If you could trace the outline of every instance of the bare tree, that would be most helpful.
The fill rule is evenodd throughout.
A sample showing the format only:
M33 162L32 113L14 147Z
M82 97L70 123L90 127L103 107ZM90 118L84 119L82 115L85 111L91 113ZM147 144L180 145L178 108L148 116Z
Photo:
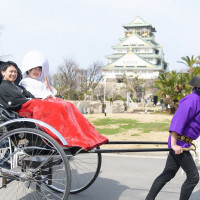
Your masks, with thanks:
M87 70L86 75L88 77L87 80L87 90L91 89L92 91L92 98L93 100L94 91L96 87L97 87L99 83L102 79L103 78L102 73L101 67L103 66L102 62L98 61L94 61L96 62L93 62Z
M85 94L86 94L88 90L87 85L88 80L87 73L87 69L79 69L78 72L78 80L77 85L78 83L78 89Z
M54 74L51 78L50 76L50 81L57 90L57 94L62 95L60 96L65 96L66 93L67 95L68 88L64 81L63 75L60 73L56 73L58 74Z
M92 98L93 100L94 91L97 86L101 80L102 78L101 67L103 66L101 62L97 61L95 61L88 67L90 68L84 69L79 69L79 77L78 81L80 89L85 95L85 99L86 99L87 93L89 90L92 90Z
M61 75L60 78L62 79L63 83L63 84L67 85L68 89L68 99L72 99L72 96L74 92L77 88L78 77L79 69L78 65L76 61L72 59L65 59L63 65L59 66L59 71Z
M140 99L142 98L142 93L146 92L145 91L145 88L143 84L144 84L145 81L142 78L141 80L137 74L135 76L131 76L127 77L125 76L123 77L123 81L126 85L127 90L131 92L133 96L134 92L135 93L137 98Z
M54 86L59 90L61 94L69 99L72 99L72 97L78 99L83 99L83 95L85 94L85 98L86 97L88 90L92 90L92 97L93 99L94 91L95 89L101 80L102 79L102 75L101 71L102 63L98 61L92 63L88 69L80 69L77 63L72 59L65 59L63 65L59 66L59 72L53 76L52 81Z
M95 89L95 93L97 97L97 100L101 100L103 104L104 97L105 85L104 83L99 83L97 87ZM107 91L106 92L107 94Z

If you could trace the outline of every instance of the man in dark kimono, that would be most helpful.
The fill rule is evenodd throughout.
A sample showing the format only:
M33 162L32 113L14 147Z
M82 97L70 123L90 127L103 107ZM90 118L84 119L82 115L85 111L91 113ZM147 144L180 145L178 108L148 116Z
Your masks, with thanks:
M35 98L33 95L24 88L21 86L17 85L15 81L13 82L8 81L3 79L3 78L0 72L0 104L5 108L9 110L16 110L20 109L22 104L30 100L31 99ZM20 71L17 65L13 62L12 61L4 62L1 61L0 64L0 71L4 68L10 65L14 66L17 70L17 77L16 81L20 76L19 74L20 72Z
M193 93L188 95L179 101L179 106L171 122L170 128L169 130L170 134L168 142L168 147L172 149L169 153L164 170L155 180L145 200L154 200L159 192L167 182L169 182L176 174L180 167L186 172L187 177L185 181L182 186L180 196L180 200L187 200L189 199L194 188L197 184L199 180L199 174L195 163L189 151L183 151L183 148L187 148L191 146L193 140L195 140L199 137L200 133L200 99L199 95L200 89L200 76L196 76L190 81L190 85L194 87L193 89Z

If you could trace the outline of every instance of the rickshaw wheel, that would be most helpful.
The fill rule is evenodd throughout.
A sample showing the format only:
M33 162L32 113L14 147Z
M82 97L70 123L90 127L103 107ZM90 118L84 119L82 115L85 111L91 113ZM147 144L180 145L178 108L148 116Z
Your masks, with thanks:
M67 200L69 194L71 181L71 174L70 169L69 162L63 150L57 142L47 134L41 131L36 129L26 128L19 128L4 134L0 139L0 190L1 198L5 200L16 199L30 199L34 200L39 199ZM52 188L51 190L52 186L59 190L57 193Z
M100 171L102 160L101 153L90 153L82 150L82 151L77 154L78 155L68 157L70 165L71 171L72 180L71 184L71 188L70 193L73 194L81 192L85 190L89 187L91 186L98 176L98 175ZM99 147L96 148L99 149Z

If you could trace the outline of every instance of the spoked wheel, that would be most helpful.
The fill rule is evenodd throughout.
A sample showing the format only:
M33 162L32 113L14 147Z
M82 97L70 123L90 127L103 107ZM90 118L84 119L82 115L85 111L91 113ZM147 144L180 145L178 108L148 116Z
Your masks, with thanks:
M45 133L36 129L24 128L16 129L7 133L0 138L0 193L1 199L8 200L12 199L21 200L25 200L29 199L34 200L67 200L69 194L71 181L71 176L69 162L64 152L57 142ZM56 187L56 190L52 189Z
M77 154L77 155L68 157L70 165L71 171L72 180L71 184L71 188L70 193L75 194L87 189L93 183L97 177L100 171L102 158L101 157L101 153L89 153L85 151L82 151Z

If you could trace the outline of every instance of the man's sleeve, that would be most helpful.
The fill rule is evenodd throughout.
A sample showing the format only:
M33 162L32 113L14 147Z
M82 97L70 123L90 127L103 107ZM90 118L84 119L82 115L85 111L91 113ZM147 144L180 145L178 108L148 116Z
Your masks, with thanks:
M179 106L177 110L172 119L169 131L174 131L181 135L185 126L189 123L194 116L195 116L196 112L199 102L199 96L193 94L189 94L191 95L188 95L179 101Z

